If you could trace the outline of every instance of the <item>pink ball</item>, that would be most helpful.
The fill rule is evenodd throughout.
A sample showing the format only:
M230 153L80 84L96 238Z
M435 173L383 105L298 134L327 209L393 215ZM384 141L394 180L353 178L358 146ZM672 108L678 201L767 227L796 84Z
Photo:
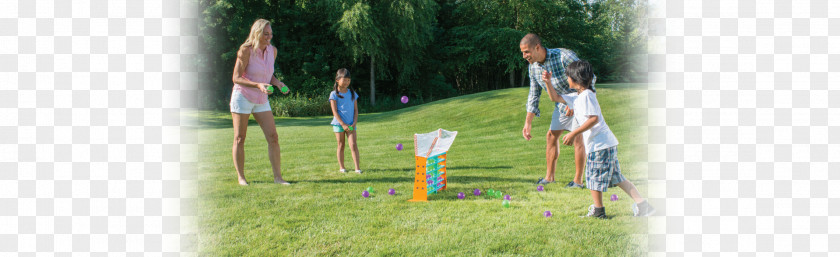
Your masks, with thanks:
M406 96L402 96L401 98L401 102L404 104L406 104L408 101L408 97Z
M544 214L545 217L551 217L552 215L553 214L549 211L545 211Z
M368 195L370 195L368 191L364 190L366 191L363 191L362 196L366 198L370 196Z
M400 151L403 149L403 145L400 143L399 142L396 146L396 148L399 152Z
M543 191L544 189L545 188L541 185L540 184L537 188L538 191Z

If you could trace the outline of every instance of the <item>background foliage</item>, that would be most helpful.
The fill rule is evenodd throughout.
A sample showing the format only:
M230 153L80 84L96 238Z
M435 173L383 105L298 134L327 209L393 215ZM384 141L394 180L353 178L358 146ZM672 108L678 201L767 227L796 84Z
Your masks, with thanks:
M521 57L518 46L520 38L531 31L540 35L546 48L569 48L592 63L600 82L633 82L642 80L646 66L642 57L646 51L645 24L646 0L494 0L482 1L432 0L397 0L393 1L361 0L312 0L292 1L242 0L199 0L202 9L201 40L203 53L198 60L199 68L207 72L200 82L206 86L200 100L205 108L227 110L232 85L231 76L238 46L247 38L251 24L260 17L271 21L274 34L272 42L278 49L275 71L278 77L292 88L294 95L272 96L273 105L296 109L274 109L276 115L285 116L329 115L329 108L322 108L329 92L333 90L333 77L339 68L350 68L353 78L352 86L360 95L359 103L363 112L378 112L404 107L397 99L403 95L409 96L413 105L455 96L503 88L528 86L527 64ZM371 104L371 72L375 75L376 105Z

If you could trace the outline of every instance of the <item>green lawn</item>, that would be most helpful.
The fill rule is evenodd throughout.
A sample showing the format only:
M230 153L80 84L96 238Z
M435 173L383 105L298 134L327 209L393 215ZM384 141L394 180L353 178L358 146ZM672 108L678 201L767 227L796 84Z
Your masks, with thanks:
M521 137L528 88L513 88L469 95L383 113L359 114L359 144L363 174L339 173L335 153L336 141L329 124L331 117L276 118L282 152L284 178L293 183L290 187L273 184L266 144L260 128L252 118L246 141L246 174L251 186L238 186L231 158L232 126L229 113L197 112L195 118L200 121L201 157L199 168L199 245L202 255L223 256L335 255L444 256L508 255L543 256L639 256L646 251L646 220L633 217L630 210L632 202L619 188L612 188L604 195L609 220L581 219L591 202L588 190L562 188L573 176L573 148L562 146L556 175L560 183L549 184L543 192L537 192L534 182L545 173L545 134L549 125L552 106L548 97L543 96L540 106L544 116L535 119L530 142ZM598 96L606 121L619 140L619 156L623 174L647 196L645 84L598 84ZM448 189L430 197L430 202L409 202L414 174L413 134L430 132L439 128L460 132L447 156ZM502 208L501 200L471 195L474 188L501 190L512 197L510 209ZM362 198L361 193L369 185L377 191L372 198ZM348 148L345 153L347 169L353 169ZM457 200L457 192L467 192L467 199ZM607 200L611 194L617 194L620 200L613 202ZM555 215L551 219L542 216L547 209ZM402 152L394 149L398 142L406 146ZM389 188L397 189L394 197L386 193Z

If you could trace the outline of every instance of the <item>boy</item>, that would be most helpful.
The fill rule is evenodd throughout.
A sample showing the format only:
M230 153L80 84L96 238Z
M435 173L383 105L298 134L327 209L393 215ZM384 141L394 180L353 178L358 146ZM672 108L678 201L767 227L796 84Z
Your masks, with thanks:
M591 89L591 82L594 75L590 64L582 59L567 65L565 72L569 85L578 93L572 93L561 96L553 92L549 94L553 101L557 102L568 103L574 106L574 113L575 121L580 126L563 137L563 143L569 145L573 143L573 138L578 135L582 135L586 154L587 155L585 172L587 189L589 187L594 204L589 207L588 213L583 217L607 218L602 201L602 194L611 185L616 185L628 194L634 201L633 210L634 216L650 216L656 212L639 193L634 185L621 174L620 168L617 157L617 149L618 141L605 122L595 93ZM551 73L547 72L543 74L543 80L550 84ZM553 91L553 87L548 86L548 90Z

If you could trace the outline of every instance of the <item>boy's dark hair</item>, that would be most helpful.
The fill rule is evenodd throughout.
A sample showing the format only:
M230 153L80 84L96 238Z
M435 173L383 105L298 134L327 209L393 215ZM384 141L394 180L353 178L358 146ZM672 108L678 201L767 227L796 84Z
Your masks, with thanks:
M337 85L337 81L343 78L351 78L351 76L349 70L345 68L342 68L337 71L335 79L334 88L337 97L342 98L344 97L339 94L339 91ZM348 85L348 88L351 93L351 99L355 100L357 98L357 94L355 92L352 87L352 83L351 85Z
M591 83L593 79L594 75L591 65L587 61L583 60L578 60L569 64L565 69L565 75L569 78L575 83L581 85L584 89L588 89L594 91L591 87Z

